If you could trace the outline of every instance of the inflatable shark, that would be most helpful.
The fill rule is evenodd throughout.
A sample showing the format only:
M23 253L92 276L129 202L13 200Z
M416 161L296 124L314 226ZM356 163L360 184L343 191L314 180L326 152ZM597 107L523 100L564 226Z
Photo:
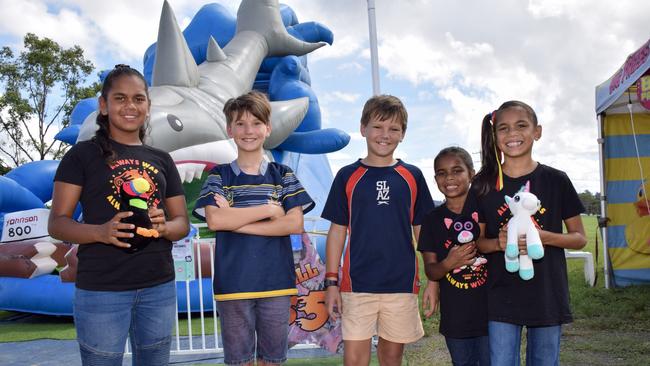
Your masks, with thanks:
M170 151L184 182L190 203L193 190L201 185L199 180L211 164L229 162L236 158L236 148L225 133L225 120L221 110L224 100L254 88L268 93L271 100L295 100L282 103L273 103L272 120L275 136L267 145L276 160L291 167L317 204L305 219L305 227L310 231L325 232L327 228L318 218L333 179L326 153L339 150L349 143L349 136L342 131L321 128L318 101L310 86L309 71L306 67L306 56L268 57L293 52L304 53L324 45L318 41L332 43L333 35L325 26L314 23L299 23L291 8L279 6L284 25L278 21L277 1L243 1L236 26L234 16L219 4L209 4L201 8L186 30L185 37L194 37L188 41L183 41L169 4L164 4L159 42L154 46L160 53L162 65L151 62L152 131L146 142ZM70 282L69 271L32 278L4 277L2 269L7 269L4 261L0 266L0 308L15 311L62 315L71 315L74 284ZM0 230L4 213L47 207L52 195L53 178L59 161L39 161L20 165L0 179ZM77 104L70 117L71 125L59 132L56 139L72 144L76 142L83 126L82 140L90 138L94 133L98 98L87 98ZM191 281L191 311L198 311L198 281ZM187 311L185 287L178 289L179 311ZM316 236L318 251L324 259L325 237ZM204 303L211 307L209 291L204 293ZM188 57L186 43L190 45L194 60ZM82 209L78 205L73 218L78 219ZM209 41L211 35L223 45L223 50L214 41ZM32 277L34 273L31 263L26 277ZM242 21L241 17L258 17L254 20ZM193 34L189 36L187 31L194 23ZM25 262L35 262L31 253ZM231 17L226 23L217 17ZM257 66L257 80L253 81ZM203 53L199 59L195 52ZM212 286L204 282L203 288Z
M196 64L168 2L164 2L160 23L150 96L152 101L150 127L147 143L170 153L186 178L199 177L207 163L224 163L236 158L236 149L226 132L226 121L222 109L227 100L250 91L261 63L268 56L303 55L323 46L325 42L312 43L299 40L287 32L282 21L277 0L243 0L237 15L236 34L222 50L212 37L208 42L206 60L200 66ZM309 107L309 101L306 97L287 101L272 102L272 133L265 143L265 149L272 149L278 146L298 127ZM87 117L80 128L77 142L90 139L97 129L95 112ZM192 165L180 167L184 162Z

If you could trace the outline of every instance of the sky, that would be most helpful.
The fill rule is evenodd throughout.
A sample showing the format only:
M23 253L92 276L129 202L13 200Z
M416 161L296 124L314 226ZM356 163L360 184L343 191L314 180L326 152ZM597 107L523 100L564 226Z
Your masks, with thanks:
M534 107L543 130L543 136L534 146L533 159L567 172L578 191L600 191L596 117L594 109L595 87L610 77L624 62L627 56L647 41L650 35L647 18L650 13L650 1L552 0L477 0L455 1L421 0L376 0L381 92L400 97L409 111L407 135L395 155L417 166L424 172L434 198L442 198L433 181L433 159L440 149L452 145L464 147L471 152L478 170L480 163L480 126L482 118L507 100L521 100ZM143 53L156 39L162 0L120 0L104 1L72 0L0 0L0 45L19 50L26 32L51 38L66 48L79 44L98 70L110 68L117 63L127 63L141 70ZM363 104L372 94L368 33L367 1L361 0L284 0L295 11L300 21L318 21L334 31L334 43L309 54L309 67L313 88L320 101L323 128L336 127L349 133L352 138L347 148L328 155L333 171L365 155L365 142L359 132L359 121ZM169 0L182 29L200 8L211 0ZM234 13L240 1L218 1Z

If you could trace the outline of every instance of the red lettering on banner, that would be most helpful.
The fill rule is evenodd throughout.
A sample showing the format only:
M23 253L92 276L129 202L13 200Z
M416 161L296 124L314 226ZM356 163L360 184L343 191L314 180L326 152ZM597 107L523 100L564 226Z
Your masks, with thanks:
M612 78L611 83L610 81L609 92L610 94L620 86L623 74L623 69L621 68Z
M622 68L612 77L609 88L609 92L610 94L620 86L622 82L626 80L640 68L647 60L650 55L650 41L648 41L638 50L629 56L626 61Z

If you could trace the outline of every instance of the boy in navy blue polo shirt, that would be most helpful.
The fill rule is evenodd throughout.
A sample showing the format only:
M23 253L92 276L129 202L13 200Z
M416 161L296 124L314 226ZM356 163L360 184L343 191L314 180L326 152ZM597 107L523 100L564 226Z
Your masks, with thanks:
M419 280L417 259L414 246L413 235L417 239L422 219L433 207L433 201L421 171L416 167L393 158L394 151L404 137L407 121L407 112L400 100L394 96L382 95L368 99L363 109L360 130L367 142L367 156L339 170L334 180L321 217L331 221L326 244L326 302L330 316L336 318L341 313L345 365L368 365L370 360L371 337L379 335L377 354L381 365L401 365L404 344L416 341L424 335L418 307ZM429 303L429 315L433 312L438 288L436 283L431 283L425 292L425 304ZM343 265L339 281L339 269L346 236L350 238L343 256Z
M204 184L196 204L195 215L205 217L210 229L216 231L214 294L219 312L224 351L224 363L229 364L252 364L257 357L258 364L280 364L286 360L290 302L290 296L297 294L292 250L289 235L303 233L303 214L315 205L289 167L280 164L266 161L262 144L271 133L270 116L270 105L265 95L254 91L228 101L224 107L227 123L227 132L237 145L238 157L234 162L215 166Z

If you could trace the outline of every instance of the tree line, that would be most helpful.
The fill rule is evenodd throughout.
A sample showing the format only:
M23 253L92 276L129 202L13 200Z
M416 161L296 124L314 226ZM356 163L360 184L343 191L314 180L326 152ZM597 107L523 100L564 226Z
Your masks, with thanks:
M601 194L598 192L593 193L588 190L578 194L578 195L582 203L585 208L585 213L591 215L600 215L600 204Z
M57 159L63 156L69 146L52 138L55 133L70 124L70 115L74 107L80 100L96 96L101 84L97 82L88 83L86 79L94 70L93 63L85 58L81 47L76 46L65 48L49 38L40 38L34 34L28 32L23 39L24 49L16 54L8 45L0 48L0 165L3 170L31 161L47 159Z

